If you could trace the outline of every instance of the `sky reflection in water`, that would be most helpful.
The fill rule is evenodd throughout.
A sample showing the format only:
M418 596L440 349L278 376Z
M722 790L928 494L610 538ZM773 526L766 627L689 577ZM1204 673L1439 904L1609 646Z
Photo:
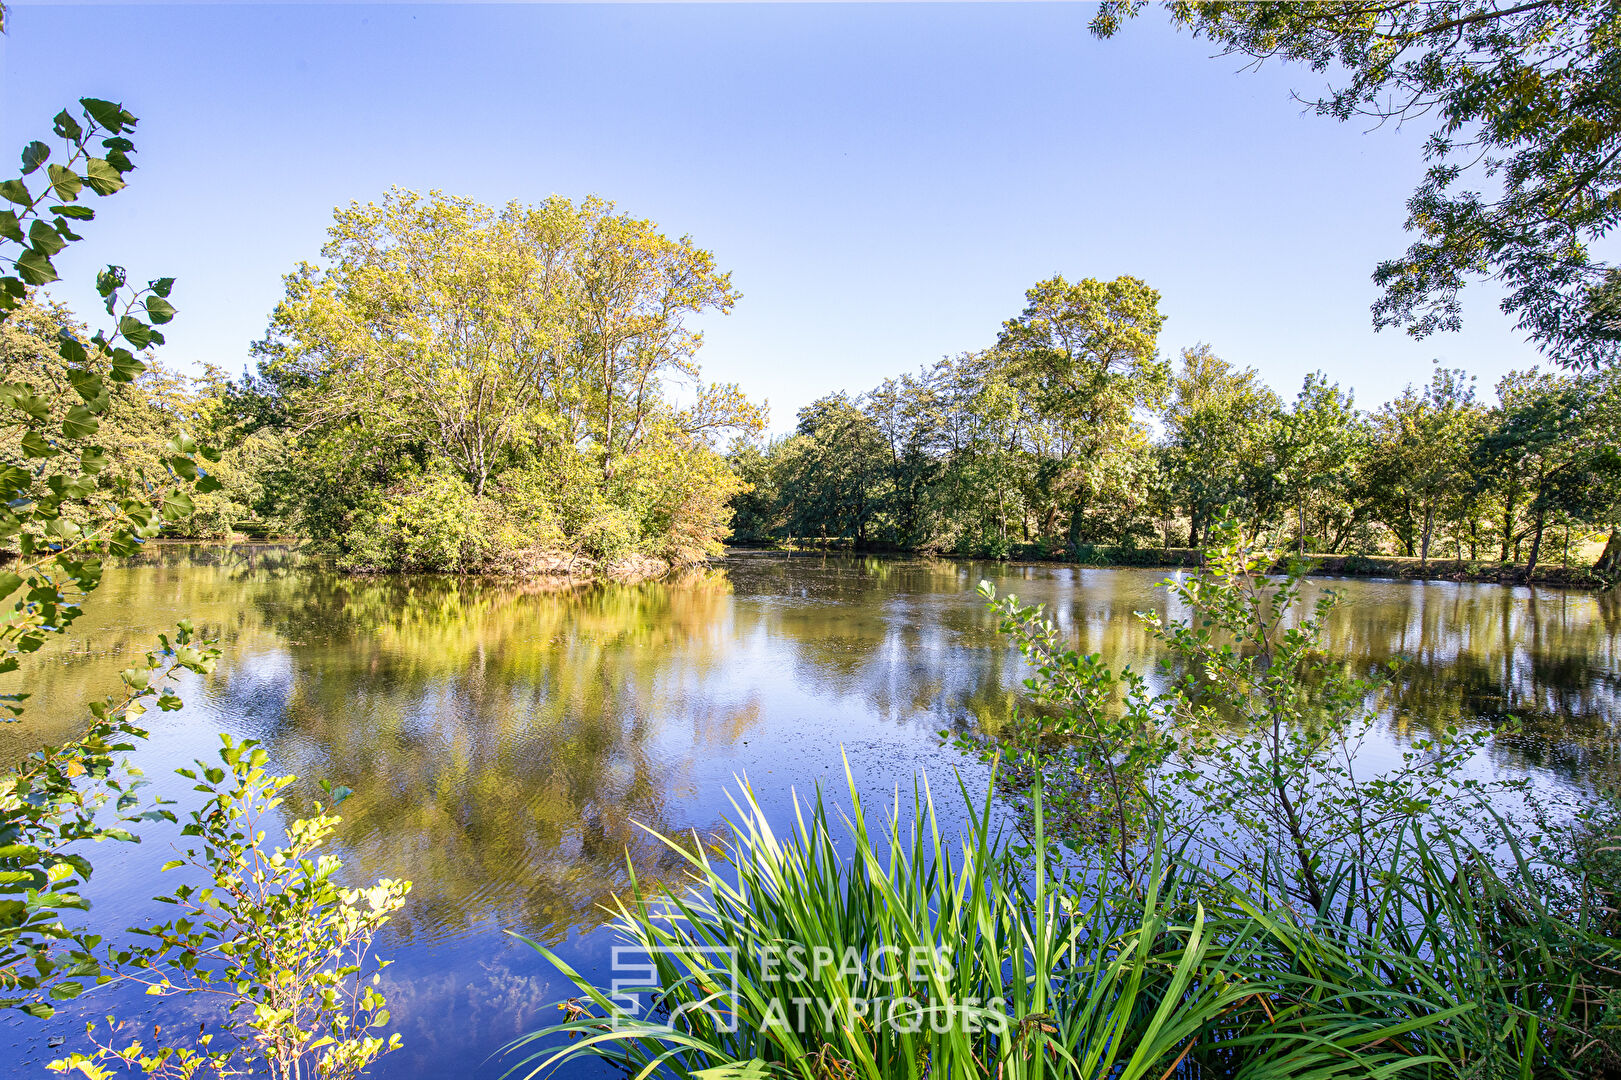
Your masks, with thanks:
M951 768L965 764L937 732L997 725L1011 714L1024 671L972 590L982 576L1029 601L1046 601L1078 647L1148 672L1158 657L1133 612L1152 609L1177 618L1154 571L847 557L740 556L672 582L580 588L444 578L347 578L317 569L285 547L167 546L141 565L111 571L68 647L31 658L23 676L36 691L26 723L0 728L0 760L71 732L85 700L110 690L123 661L184 615L221 638L226 652L214 678L184 686L185 710L153 718L153 739L139 751L154 791L191 806L192 792L171 770L216 747L218 730L264 741L275 769L352 787L341 838L351 878L409 877L416 888L381 950L392 959L390 1001L407 1046L380 1069L387 1077L499 1077L503 1065L486 1057L537 1022L567 987L507 930L555 945L577 968L603 968L609 954L601 907L625 881L626 850L647 877L673 876L675 862L637 823L667 834L717 829L736 777L747 775L775 818L786 819L790 790L826 783L842 794L841 747L868 798L910 786L917 769L927 769L941 807L957 808ZM1498 744L1481 769L1577 786L1608 739L1620 688L1621 597L1558 590L1349 580L1322 582L1345 595L1331 625L1332 647L1361 666L1407 658L1395 685L1386 746L1444 723L1486 724L1514 713L1527 721L1527 735ZM126 926L157 914L149 897L176 884L156 874L174 834L154 828L143 845L100 848L91 893L97 917ZM85 1017L107 1013L180 1022L121 990L98 990L48 1024L0 1020L0 1076L38 1075L49 1033L76 1037Z

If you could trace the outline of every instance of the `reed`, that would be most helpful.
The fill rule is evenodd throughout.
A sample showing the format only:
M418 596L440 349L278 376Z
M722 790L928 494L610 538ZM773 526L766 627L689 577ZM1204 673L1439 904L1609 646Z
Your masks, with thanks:
M800 1077L810 1080L1075 1077L1161 1080L1174 1074L1250 1077L1388 1077L1445 1064L1423 1033L1473 1011L1468 1001L1433 1005L1422 964L1323 932L1262 893L1243 893L1235 879L1206 875L1157 846L1134 885L1094 868L1062 869L1045 835L1038 791L1032 846L1009 844L992 822L990 792L977 801L964 789L968 817L954 842L945 841L926 778L920 779L909 814L895 801L874 828L855 788L837 825L821 796L796 807L793 828L779 836L746 783L734 801L728 837L717 853L661 836L692 870L690 889L655 891L636 883L617 905L615 931L622 942L652 954L656 971L641 1009L627 1016L603 989L533 942L579 989L563 1021L517 1041L509 1075L539 1076L587 1057L613 1062L633 1077ZM796 969L780 960L794 946L831 961ZM938 956L936 964L905 965L893 957Z

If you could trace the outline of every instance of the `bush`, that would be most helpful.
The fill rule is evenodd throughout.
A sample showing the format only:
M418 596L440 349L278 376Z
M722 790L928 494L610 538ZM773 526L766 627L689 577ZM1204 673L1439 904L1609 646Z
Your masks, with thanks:
M369 495L352 514L341 543L338 566L349 571L416 571L471 572L483 569L492 554L494 537L487 531L488 509L464 480L445 471L413 478L387 492Z
M86 1030L95 1050L51 1062L53 1072L81 1072L93 1080L110 1075L106 1067L117 1064L149 1076L184 1078L210 1073L221 1078L264 1071L277 1080L350 1080L400 1044L400 1036L387 1034L390 1017L375 977L386 964L369 955L374 936L402 905L411 883L385 879L365 888L343 888L334 881L342 861L321 851L341 819L322 810L287 825L287 846L266 850L267 827L295 777L266 775L267 753L255 743L222 736L221 767L198 760L195 769L176 770L209 797L183 829L196 842L164 869L189 866L210 882L204 887L181 885L160 900L181 909L176 919L137 932L154 941L118 956L127 978L147 985L150 995L213 998L221 1007L216 1028L227 1037L219 1041L205 1031L181 1042L160 1041L155 1029L153 1045L115 1042L116 1020L103 1043Z
M577 536L578 547L585 554L605 564L611 564L635 552L641 537L640 525L629 511L600 501L580 526Z

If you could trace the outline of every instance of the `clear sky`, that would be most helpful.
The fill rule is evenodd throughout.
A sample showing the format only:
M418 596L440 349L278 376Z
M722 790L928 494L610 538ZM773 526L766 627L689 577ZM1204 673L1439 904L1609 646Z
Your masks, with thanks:
M517 5L97 4L21 0L0 45L0 147L22 148L62 106L85 94L121 100L139 117L137 171L60 265L59 294L88 312L96 265L121 261L135 277L176 276L179 314L162 356L181 369L206 361L240 371L294 263L315 257L335 204L375 199L391 185L441 189L494 203L597 193L713 250L744 296L732 315L705 319L704 374L770 400L774 430L791 429L794 409L835 388L857 392L950 353L986 346L1039 278L1138 275L1163 293L1165 352L1203 341L1229 360L1256 367L1286 397L1318 367L1372 406L1427 376L1433 359L1476 373L1485 392L1502 372L1535 361L1485 286L1471 290L1464 332L1419 342L1370 328L1373 264L1404 249L1403 205L1421 171L1419 129L1371 131L1308 114L1288 93L1322 81L1298 67L1247 71L1148 12L1107 43L1087 35L1092 4Z

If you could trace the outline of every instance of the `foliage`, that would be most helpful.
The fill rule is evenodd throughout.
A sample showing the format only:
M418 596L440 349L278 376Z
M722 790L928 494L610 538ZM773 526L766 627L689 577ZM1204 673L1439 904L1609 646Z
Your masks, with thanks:
M96 414L93 440L105 461L94 477L99 497L112 500L123 494L151 493L153 483L170 475L171 444L185 433L207 446L224 434L217 417L220 401L217 374L206 378L201 386L171 371L147 350L139 358L144 368L127 382L115 384L104 409ZM52 415L66 415L82 402L74 381L83 381L82 366L67 359L58 349L64 336L88 342L93 335L60 304L38 290L33 290L0 324L0 378L9 383L27 385ZM165 535L228 535L235 523L251 514L250 477L244 474L238 449L230 446L215 461L204 458L207 483L187 489L194 508L187 516L172 515L162 523ZM19 441L24 433L13 430L1 444L8 460L27 463L27 456ZM71 522L83 525L86 513L70 503L65 510ZM92 358L97 368L110 375L98 358Z
M1278 468L1272 452L1275 429L1281 421L1281 405L1252 368L1237 372L1204 345L1182 352L1182 368L1173 381L1173 397L1164 410L1166 433L1163 454L1171 486L1189 515L1189 546L1200 546L1209 530L1224 513L1244 514L1257 522L1266 518L1275 501L1273 487Z
M636 1007L596 986L537 944L582 993L561 1005L566 1019L515 1043L513 1072L536 1077L583 1058L607 1059L635 1075L833 1077L1164 1077L1183 1064L1250 1078L1320 1075L1396 1075L1434 1063L1414 1034L1471 1011L1471 1004L1434 1008L1386 983L1390 971L1426 984L1422 963L1372 950L1354 955L1253 895L1210 909L1185 865L1155 858L1139 874L1140 891L1120 890L1109 875L1054 873L1037 795L1032 846L1023 852L1006 846L993 826L989 804L968 804L961 848L946 842L926 785L906 821L895 806L877 832L853 789L846 840L838 839L823 800L797 810L794 829L780 837L746 786L722 853L664 841L692 869L691 889L679 894L636 889L618 905L616 932L636 955L648 955L653 982L633 991ZM1231 894L1224 884L1210 880L1213 898ZM810 962L794 965L794 947Z
M734 497L737 539L1009 557L1063 558L1090 565L1142 561L1144 549L1204 546L1217 519L1232 514L1250 537L1305 553L1415 556L1426 570L1439 552L1459 563L1484 559L1490 548L1529 579L1545 556L1539 537L1553 524L1582 538L1611 533L1600 572L1621 567L1621 492L1608 447L1621 441L1614 372L1555 377L1520 373L1497 384L1495 402L1479 400L1465 372L1443 369L1370 413L1319 372L1308 375L1293 401L1285 403L1250 369L1239 368L1203 345L1183 350L1178 369L1135 360L1106 377L1092 360L1065 360L1041 337L1070 332L1033 299L1028 329L1004 333L1005 346L948 358L915 376L891 379L863 395L829 394L802 410L796 434L765 445L743 443L730 455L734 473L750 492ZM1558 408L1529 409L1521 388L1539 380L1560 387ZM1123 316L1117 335L1139 349L1147 341L1135 318ZM1055 308L1048 281L1031 295ZM1051 373L1070 371L1069 387Z
M1181 683L1166 699L1168 726L1180 735L1170 817L1219 859L1276 885L1276 890L1320 910L1330 894L1325 868L1347 858L1364 867L1379 864L1400 824L1417 818L1444 832L1459 826L1462 808L1489 789L1462 771L1491 735L1448 726L1403 748L1394 764L1381 770L1359 760L1361 748L1377 723L1381 679L1362 677L1324 651L1324 622L1339 598L1330 590L1304 611L1300 586L1307 566L1295 562L1281 578L1269 575L1279 556L1232 539L1210 552L1205 573L1166 584L1170 594L1197 615L1188 622L1167 622L1153 612L1141 616L1182 669Z
M1476 458L1488 473L1513 478L1508 491L1524 490L1531 543L1527 575L1535 569L1551 514L1562 514L1584 520L1606 516L1616 502L1621 463L1612 435L1617 406L1621 402L1612 379L1600 383L1596 388L1570 376L1529 372L1510 374L1498 387L1503 406L1475 447ZM1509 533L1513 535L1513 512L1504 514Z
M732 385L701 385L695 357L703 339L686 321L708 310L729 311L736 294L710 253L592 197L577 205L560 197L493 210L468 199L395 190L380 202L338 210L319 266L305 263L286 279L287 291L260 346L259 374L234 391L234 407L248 430L273 429L292 437L277 483L283 506L305 532L356 569L485 572L523 563L524 548L571 549L600 558L637 552L686 562L718 550L737 483L709 443L724 431L758 432L764 415ZM518 486L537 500L508 516L498 488ZM678 408L665 385L674 380L697 385L692 405ZM413 518L426 511L435 519L422 538L409 535ZM486 531L505 516L509 529Z
M81 850L84 842L139 842L130 826L168 814L164 811L140 806L141 770L121 759L145 733L138 723L149 704L167 712L180 708L180 700L167 688L172 676L183 670L205 675L212 669L218 650L196 639L192 625L182 621L174 637L163 636L161 649L147 653L143 663L122 671L123 690L89 706L92 719L83 736L64 746L43 748L0 777L0 1007L17 1007L44 1019L54 1012L53 1002L77 997L87 979L102 982L108 977L97 955L102 936L65 924L63 915L87 911L89 903L78 893L94 869Z
M203 464L218 457L178 430L142 468L114 459L100 437L104 420L129 416L128 387L148 369L135 352L163 342L159 326L173 319L170 278L131 288L123 269L110 265L96 280L113 328L91 335L30 295L29 288L56 280L51 258L79 238L69 225L95 217L79 197L87 190L106 197L124 187L136 118L116 104L86 97L79 119L65 109L53 121L62 160L51 162L52 146L36 140L23 149L21 177L0 182L0 193L14 208L0 213L0 256L15 272L0 279L0 345L5 346L6 382L0 384L0 407L6 413L0 447L0 543L9 559L0 574L0 592L10 603L0 629L0 674L17 670L19 656L68 631L101 578L103 557L124 555L193 511L193 494L218 488ZM184 625L144 662L123 672L124 691L92 705L83 738L33 754L0 780L0 1004L48 1017L52 1001L75 997L88 979L105 977L93 951L100 938L64 923L62 915L88 906L78 891L93 867L72 845L87 840L135 840L126 825L147 815L138 811L139 771L120 762L149 699L164 710L180 705L165 683L178 670L206 673L214 652ZM0 697L11 720L22 714L27 693L10 689Z
M267 825L296 777L266 775L267 753L254 742L222 737L221 766L198 760L194 769L177 770L208 797L182 830L194 843L164 869L189 867L212 883L202 887L182 883L161 900L181 909L176 919L137 931L154 941L125 951L118 957L127 977L146 984L150 994L213 997L224 1006L217 1032L201 1034L193 1044L116 1045L117 1021L105 1038L90 1055L74 1054L50 1064L55 1072L79 1071L94 1080L113 1074L106 1066L116 1062L149 1076L234 1075L264 1072L280 1080L350 1080L401 1043L398 1035L385 1035L390 1016L377 982L386 963L369 955L374 936L403 903L411 884L386 878L367 888L344 888L335 879L342 861L321 851L341 819L317 806L313 816L290 822L286 844L267 851Z
M1437 369L1427 388L1410 388L1375 415L1376 434L1370 469L1380 517L1387 522L1407 553L1427 562L1437 520L1445 514L1446 502L1468 489L1466 470L1470 451L1483 416L1474 399L1472 381L1462 371Z
M961 738L959 744L1003 765L998 774L1002 793L1013 797L1027 814L1034 814L1026 799L1033 790L1045 792L1049 826L1055 839L1073 850L1087 848L1110 854L1112 871L1126 881L1136 881L1142 868L1139 856L1151 819L1163 814L1154 797L1155 773L1177 748L1141 675L1126 668L1114 673L1097 654L1080 654L1063 647L1061 633L1040 607L1019 605L1016 597L997 598L994 586L982 581L978 589L998 618L998 630L1015 642L1034 673L1024 683L1036 709L1022 709L990 739Z
M1182 1L1169 6L1173 21L1235 55L1300 62L1316 73L1335 71L1343 78L1310 104L1323 116L1430 124L1424 178L1408 202L1407 229L1418 237L1403 255L1380 263L1373 278L1385 291L1372 307L1376 326L1401 326L1417 337L1461 325L1460 292L1470 279L1494 278L1508 293L1501 305L1548 355L1572 366L1608 364L1617 357L1613 318L1614 271L1591 248L1621 222L1621 116L1613 105L1621 96L1621 8L1611 0L1536 0L1504 6L1487 0L1430 0L1236 3ZM1102 4L1092 30L1107 38L1141 5L1127 1Z

